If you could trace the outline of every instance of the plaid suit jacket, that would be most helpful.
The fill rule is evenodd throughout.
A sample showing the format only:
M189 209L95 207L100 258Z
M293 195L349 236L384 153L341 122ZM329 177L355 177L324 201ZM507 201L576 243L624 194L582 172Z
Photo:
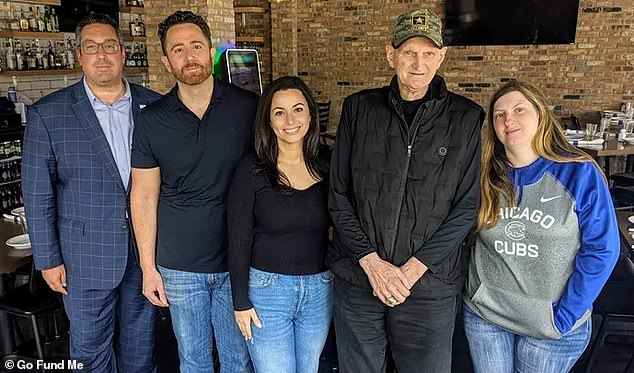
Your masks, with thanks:
M64 263L66 269L68 286L86 289L111 289L119 285L125 270L132 233L127 217L129 191L125 189L109 146L81 81L44 97L30 108L24 140L22 166L22 185L28 225L36 269L48 269ZM160 97L157 93L130 83L133 113L135 118L143 104L147 105Z

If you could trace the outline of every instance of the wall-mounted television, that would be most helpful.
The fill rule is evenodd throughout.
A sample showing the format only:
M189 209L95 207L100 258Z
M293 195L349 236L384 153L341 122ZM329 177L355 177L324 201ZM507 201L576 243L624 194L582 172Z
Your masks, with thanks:
M445 0L445 41L447 45L462 46L491 45L531 45L554 44L570 44L575 42L576 29L579 6L579 0Z
M118 21L119 19L119 0L61 0L61 5L58 9L59 28L61 32L75 32L75 28L78 21L83 17L91 13L104 13L109 15Z

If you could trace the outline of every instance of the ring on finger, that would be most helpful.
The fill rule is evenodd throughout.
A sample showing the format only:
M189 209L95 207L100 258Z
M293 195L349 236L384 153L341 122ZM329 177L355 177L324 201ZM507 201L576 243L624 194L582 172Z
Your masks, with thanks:
M390 297L386 299L386 303L390 306L392 306L396 304L397 302L395 298L394 297Z

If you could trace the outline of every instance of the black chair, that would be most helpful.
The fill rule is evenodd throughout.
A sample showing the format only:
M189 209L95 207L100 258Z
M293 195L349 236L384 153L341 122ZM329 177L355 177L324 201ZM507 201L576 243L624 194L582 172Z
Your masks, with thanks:
M622 187L615 187L610 189L611 194L614 207L616 211L630 211L634 210L634 186L624 186Z
M328 129L330 110L331 105L331 101L327 101L329 102L317 102L319 121L320 133L325 133Z
M576 130L582 130L581 126L579 118L578 118L573 114L572 114L568 117L562 117L560 121L565 129Z
M39 271L36 271L32 264L31 277L28 283L16 287L8 292L7 296L0 298L0 309L10 315L15 316L29 318L35 342L37 353L37 358L41 360L44 359L44 347L42 339L42 331L40 327L38 317L52 315L55 335L55 338L60 339L58 324L55 315L63 310L63 307L60 295L49 288L44 282Z
M610 175L610 179L611 179L613 183L613 187L630 187L634 186L634 173L630 172L625 172L623 173L618 173Z
M629 252L623 252L617 265L610 279L604 288L601 294L595 303L594 312L602 317L599 326L598 333L591 346L590 353L584 372L590 373L601 348L606 343L606 339L611 336L621 336L621 339L630 339L634 334L634 265ZM634 343L629 341L624 343L626 343L631 354L629 361L623 373L634 373ZM629 246L625 249L629 250Z

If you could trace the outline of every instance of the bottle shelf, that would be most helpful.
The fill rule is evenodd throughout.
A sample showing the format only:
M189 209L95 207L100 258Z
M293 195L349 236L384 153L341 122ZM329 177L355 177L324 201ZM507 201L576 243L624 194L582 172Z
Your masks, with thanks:
M5 182L0 183L0 187L1 186L12 184L19 182L21 182L21 178L19 179L17 179Z
M124 73L128 73L132 74L139 73L146 73L148 72L148 68L146 67L124 67Z
M0 72L0 76L23 76L56 75L62 75L81 74L83 70L79 69L61 69L57 70L26 70L18 71L8 70ZM124 67L124 73L148 73L148 68L146 67Z
M15 155L8 158L0 159L0 163L9 162L16 160L20 160L23 158L20 156Z
M136 7L122 6L119 8L119 12L122 13L142 14L145 14L144 7Z
M143 43L147 41L146 36L132 36L128 34L124 34L123 37L123 41L128 42L139 42Z
M265 38L260 36L236 36L235 40L237 44L238 43L265 43Z
M28 76L49 75L64 75L79 74L83 71L79 69L58 69L56 70L7 70L0 72L0 76Z
M236 6L238 7L234 7L234 11L236 14L243 13L265 13L268 9L263 7L249 6Z
M14 38L37 39L64 39L65 34L60 32L59 33L43 32L38 32L5 30L0 30L0 38Z
M18 3L28 4L43 5L47 5L60 6L61 4L61 0L11 0L11 2Z

